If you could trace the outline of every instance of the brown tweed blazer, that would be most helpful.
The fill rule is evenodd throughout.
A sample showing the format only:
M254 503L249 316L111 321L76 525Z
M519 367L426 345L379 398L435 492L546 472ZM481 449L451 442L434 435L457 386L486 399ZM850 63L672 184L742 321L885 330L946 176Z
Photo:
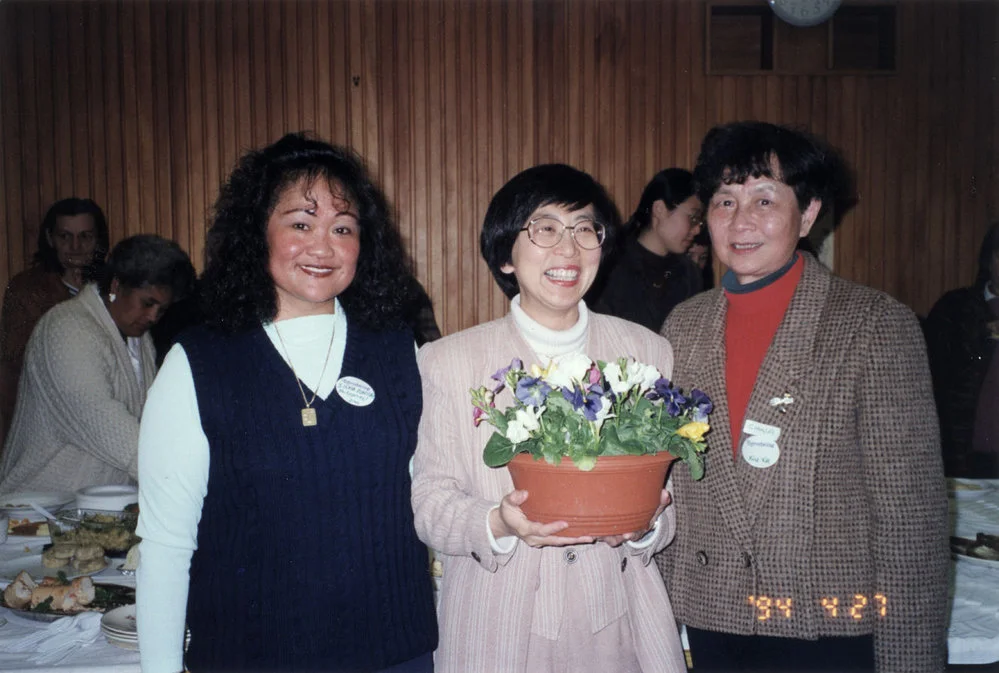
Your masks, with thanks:
M722 632L798 638L874 634L879 672L943 671L947 614L948 518L937 421L922 334L911 311L884 293L838 278L806 254L804 274L761 368L744 418L781 428L779 462L760 470L740 459L733 462L724 374L724 334L727 303L721 288L702 293L674 309L662 330L675 349L674 381L685 390L698 386L714 401L704 481L694 482L681 470L673 472L678 529L674 543L657 557L679 623ZM788 394L794 402L773 407L769 401Z

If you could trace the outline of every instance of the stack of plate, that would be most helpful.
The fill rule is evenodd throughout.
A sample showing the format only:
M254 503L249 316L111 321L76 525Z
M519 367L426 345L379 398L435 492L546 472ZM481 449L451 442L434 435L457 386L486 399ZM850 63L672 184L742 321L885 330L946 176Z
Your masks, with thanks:
M132 604L113 609L106 613L101 620L101 630L108 642L123 649L135 650L139 649L136 625L136 606ZM185 651L190 643L191 634L188 628L185 635Z

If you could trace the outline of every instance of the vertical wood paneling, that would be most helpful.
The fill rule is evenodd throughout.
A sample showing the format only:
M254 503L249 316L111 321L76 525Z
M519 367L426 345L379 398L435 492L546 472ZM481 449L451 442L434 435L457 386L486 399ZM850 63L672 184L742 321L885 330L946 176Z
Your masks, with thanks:
M434 301L441 326L447 333L502 314L507 305L478 254L478 231L491 194L514 173L538 162L566 161L591 172L606 185L627 218L647 180L661 168L693 165L704 133L718 122L750 118L800 125L831 139L857 171L860 201L836 233L835 262L838 273L886 290L923 313L944 290L972 281L978 245L990 218L999 218L999 83L999 3L937 0L898 4L900 66L894 75L821 77L805 75L705 76L706 0L287 0L29 2L5 0L0 5L0 193L4 200L0 281L29 264L43 212L54 200L74 194L94 197L107 211L113 240L144 230L175 237L200 265L207 217L221 181L243 150L304 128L363 154L390 199L420 278Z

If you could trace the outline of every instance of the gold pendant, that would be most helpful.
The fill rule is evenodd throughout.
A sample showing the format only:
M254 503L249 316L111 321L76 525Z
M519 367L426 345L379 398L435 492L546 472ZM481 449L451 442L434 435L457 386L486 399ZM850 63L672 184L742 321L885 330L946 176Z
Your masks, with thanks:
M302 425L306 427L317 426L317 416L314 408L306 407L301 410Z

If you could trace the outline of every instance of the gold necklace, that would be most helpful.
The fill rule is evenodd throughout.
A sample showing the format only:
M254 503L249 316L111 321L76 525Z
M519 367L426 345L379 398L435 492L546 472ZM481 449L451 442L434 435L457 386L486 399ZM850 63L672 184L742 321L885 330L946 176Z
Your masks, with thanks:
M316 385L317 390L313 391L311 400L307 398L301 381L292 363L292 359L290 353L281 336L276 321L273 325L276 333L287 358L288 364L294 375L305 405L301 410L301 421L303 426L310 427L317 425L317 417L316 410L311 406L315 401L318 394L318 389L321 385L329 360L332 348L335 332L335 326L331 337L330 342L320 376Z

